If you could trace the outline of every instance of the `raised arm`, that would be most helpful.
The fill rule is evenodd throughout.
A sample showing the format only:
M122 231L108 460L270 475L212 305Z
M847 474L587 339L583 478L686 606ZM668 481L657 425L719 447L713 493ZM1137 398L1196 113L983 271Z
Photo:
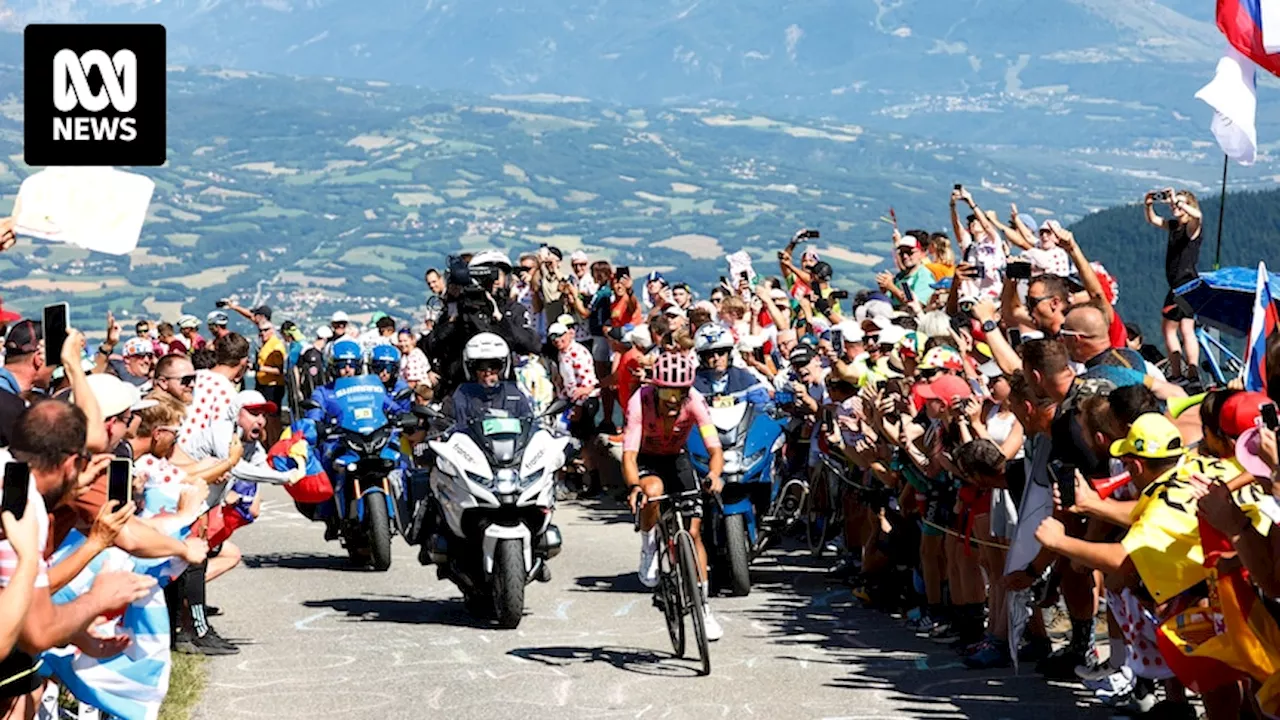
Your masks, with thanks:
M957 190L953 190L950 200L950 215L953 229L958 245L962 249L968 245L971 241L967 228L962 225L957 208L957 201L961 199L961 191Z
M1030 229L1029 230L1018 213L1016 204L1011 204L1011 218L1013 222L1013 226L1006 231L1006 236L1011 243L1023 250L1029 250L1036 246L1035 237Z
M1053 231L1057 237L1059 245L1065 249L1077 268L1083 286L1090 296L1104 311L1105 317L1108 324L1114 322L1114 309L1108 301L1102 287L1101 282L1070 231L1060 227L1055 227Z
M1155 196L1155 192L1149 192L1144 196L1145 212L1145 217L1148 223L1164 230L1166 221L1157 214L1154 208Z

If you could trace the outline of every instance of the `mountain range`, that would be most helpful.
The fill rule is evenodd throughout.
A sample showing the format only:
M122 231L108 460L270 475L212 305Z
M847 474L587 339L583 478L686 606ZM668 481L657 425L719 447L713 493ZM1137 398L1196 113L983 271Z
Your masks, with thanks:
M662 0L640 3L621 0L386 0L371 4L329 0L11 0L2 21L12 30L34 21L161 22L168 28L170 62L298 75L364 79L483 94L554 93L631 107L702 104L793 117L831 117L953 143L1016 146L1127 148L1134 152L1189 152L1206 139L1207 111L1192 95L1210 77L1224 42L1213 24L1213 4L1205 0ZM1262 140L1280 136L1264 92Z

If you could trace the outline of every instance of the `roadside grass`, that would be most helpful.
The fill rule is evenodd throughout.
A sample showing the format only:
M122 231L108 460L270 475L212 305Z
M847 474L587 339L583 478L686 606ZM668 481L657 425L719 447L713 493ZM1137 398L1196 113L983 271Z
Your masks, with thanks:
M195 706L202 696L207 680L206 658L199 655L190 655L174 652L172 656L173 660L169 689L159 712L158 720L189 720Z

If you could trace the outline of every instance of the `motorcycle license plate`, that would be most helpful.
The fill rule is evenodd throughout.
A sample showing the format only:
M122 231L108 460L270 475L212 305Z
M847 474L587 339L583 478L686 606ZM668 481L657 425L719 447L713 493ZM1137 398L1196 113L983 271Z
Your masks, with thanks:
M356 408L354 411L354 418L357 420L369 420L373 418L373 408Z

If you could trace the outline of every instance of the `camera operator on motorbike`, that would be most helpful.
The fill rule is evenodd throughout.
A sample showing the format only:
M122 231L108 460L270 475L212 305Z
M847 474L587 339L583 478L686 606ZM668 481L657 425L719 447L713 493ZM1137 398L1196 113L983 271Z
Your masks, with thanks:
M639 512L642 543L639 576L644 586L652 588L658 585L659 553L656 525L659 518L659 505L642 503L641 499L699 489L699 480L686 450L686 439L696 425L709 453L708 491L716 495L724 488L721 478L724 462L719 435L702 394L693 388L695 374L693 360L685 353L663 353L655 362L650 383L633 394L629 404L624 435L622 468L624 481L629 490L629 503L633 512ZM681 501L683 515L689 519L689 532L696 547L697 564L705 603L707 578L707 554L703 544L701 529L702 503L700 497ZM710 612L709 603L703 606L707 638L714 641L723 635L723 630Z
M511 357L508 345L501 337L492 333L482 333L470 339L464 347L463 360L467 381L459 386L453 395L453 416L458 427L466 427L472 421L483 418L491 411L500 411L510 417L522 418L533 417L534 411L531 400L510 377Z
M400 415L408 414L412 408L412 394L407 382L400 377L401 352L392 345L376 345L370 352L370 373L376 375L386 390L387 395L391 402L390 412Z
M442 384L437 390L439 397L448 396L463 380L463 349L468 340L482 333L493 333L502 338L509 348L522 355L540 353L541 344L525 304L511 300L507 285L512 266L506 255L497 249L477 253L467 265L456 259L450 259L450 285L459 287L456 301L447 305L448 316L442 318L427 340L425 349L433 368L439 368Z
M761 408L771 401L771 394L767 385L746 369L733 365L732 358L735 345L731 331L722 326L710 322L698 330L695 336L695 349L701 365L696 372L694 386L708 401L713 407L719 407L723 403L733 404L744 401Z

